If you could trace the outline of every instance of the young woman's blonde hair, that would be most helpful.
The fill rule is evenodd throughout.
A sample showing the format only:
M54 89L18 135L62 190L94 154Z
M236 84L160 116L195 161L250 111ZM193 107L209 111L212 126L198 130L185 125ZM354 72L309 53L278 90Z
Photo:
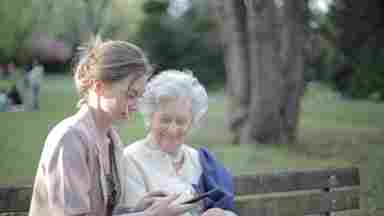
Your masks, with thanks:
M106 83L113 84L113 83L124 79L129 76L133 76L133 82L137 79L150 72L150 66L147 58L142 50L135 45L124 41L109 41L103 42L99 37L95 37L85 46L79 48L78 61L74 68L74 78L76 87L80 97L78 104L80 106L87 102L88 93L91 86L91 80L100 80Z

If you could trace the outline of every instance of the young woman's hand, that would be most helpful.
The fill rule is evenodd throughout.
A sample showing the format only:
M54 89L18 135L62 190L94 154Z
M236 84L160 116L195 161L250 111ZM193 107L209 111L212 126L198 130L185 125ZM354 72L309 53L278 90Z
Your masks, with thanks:
M204 216L223 216L225 215L225 211L223 209L217 208L212 208L207 210L201 215Z

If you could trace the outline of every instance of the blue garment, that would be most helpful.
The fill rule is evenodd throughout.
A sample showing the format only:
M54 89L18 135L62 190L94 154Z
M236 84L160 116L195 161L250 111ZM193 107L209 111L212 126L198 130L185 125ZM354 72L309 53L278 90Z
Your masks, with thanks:
M198 193L203 193L218 188L218 190L203 200L203 207L204 211L211 208L220 208L226 210L234 211L234 193L232 177L225 167L205 148L198 148L199 155L199 159L202 167L202 174L197 185L192 185Z

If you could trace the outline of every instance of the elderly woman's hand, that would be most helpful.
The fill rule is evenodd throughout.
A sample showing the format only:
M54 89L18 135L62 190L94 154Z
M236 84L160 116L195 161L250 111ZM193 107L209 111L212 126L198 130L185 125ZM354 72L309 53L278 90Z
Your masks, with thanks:
M149 207L155 202L157 198L162 197L166 197L168 194L162 191L154 191L145 194L144 197L141 198L137 204L134 209L136 211L143 211Z
M225 215L225 211L223 209L217 208L212 208L207 210L201 215L204 216L223 216Z
M172 204L173 201L177 199L180 195L171 195L169 196L160 198L158 197L153 199L152 205L145 209L144 214L144 215L149 216L177 216L182 214L194 208L196 208L196 204Z

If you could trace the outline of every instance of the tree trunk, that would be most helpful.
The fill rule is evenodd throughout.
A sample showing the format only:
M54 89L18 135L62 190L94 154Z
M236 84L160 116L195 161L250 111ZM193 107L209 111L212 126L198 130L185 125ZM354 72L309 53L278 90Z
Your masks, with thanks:
M306 58L310 58L311 53L305 54L306 52L305 48L310 46L309 34L305 30L305 23L306 21L305 16L307 8L307 1L303 0L291 1L283 7L283 21L281 39L281 44L282 72L284 83L282 99L282 116L283 130L287 137L286 136L288 142L292 142L296 141L299 119L301 99L304 91L304 78L305 62Z
M248 73L250 65L248 48L247 43L248 39L245 33L247 29L246 22L247 21L244 16L246 8L242 1L224 0L218 0L216 5L219 17L223 21L222 38L224 46L226 74L227 78L226 89L227 96L229 97L228 112L228 116L230 128L233 133L233 142L238 144L240 137L240 132L246 118L249 101L249 88L250 84L249 73Z
M253 0L216 0L215 5L221 22L227 74L227 93L229 97L229 110L228 115L230 124L230 128L234 135L234 142L251 144L256 143L289 143L295 141L299 114L300 100L303 90L304 46L307 41L304 29L304 17L306 5L306 0L289 1Z

